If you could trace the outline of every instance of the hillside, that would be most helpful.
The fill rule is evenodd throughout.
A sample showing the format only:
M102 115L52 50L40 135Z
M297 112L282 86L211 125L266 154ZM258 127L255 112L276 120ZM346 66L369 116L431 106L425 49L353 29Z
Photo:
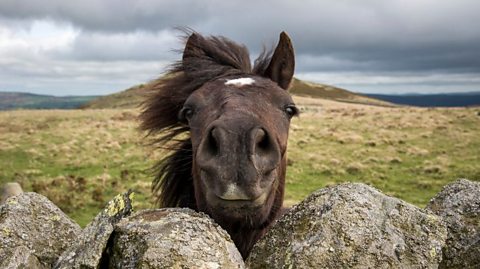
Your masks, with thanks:
M77 108L82 105L94 99L98 98L98 96L69 96L61 97L46 95L41 95L28 93L12 92L0 92L0 110L23 109L70 109Z
M82 105L81 108L101 109L104 108L137 108L141 104L143 96L145 92L146 88L144 84L140 84L132 87L120 92L108 95L102 96L92 100L87 103Z
M308 97L324 99L337 101L342 102L362 104L373 105L388 106L392 106L393 104L388 102L379 100L372 97L369 97L340 88L324 84L309 82L300 80L295 78L290 89L290 93L294 95Z
M333 100L343 102L363 104L387 106L391 106L392 104L388 102L375 99L358 94L339 88L332 86L321 84L303 81L295 78L289 91L294 95L300 96ZM82 106L82 108L135 108L141 103L143 94L146 92L146 88L144 84L140 84L118 93L100 97Z

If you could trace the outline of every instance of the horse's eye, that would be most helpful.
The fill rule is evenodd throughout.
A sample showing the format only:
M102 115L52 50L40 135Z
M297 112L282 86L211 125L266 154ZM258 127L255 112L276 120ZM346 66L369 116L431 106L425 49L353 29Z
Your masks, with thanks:
M188 122L193 115L193 109L189 107L183 107L180 111L178 115L178 118L180 122L184 123L188 123Z
M298 113L298 108L294 105L287 105L285 108L285 112L289 118L293 118L291 117L298 115L299 111Z

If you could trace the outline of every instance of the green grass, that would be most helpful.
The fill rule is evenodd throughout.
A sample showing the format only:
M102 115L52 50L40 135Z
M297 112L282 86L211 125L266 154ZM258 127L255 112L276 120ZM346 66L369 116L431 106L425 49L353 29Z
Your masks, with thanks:
M480 118L477 114L477 109L442 109L386 108L359 106L348 106L341 109L333 107L324 109L323 113L306 115L293 124L298 126L291 135L289 157L294 161L287 173L288 190L287 199L297 201L303 198L305 194L320 187L343 182L362 182L377 187L386 193L406 200L419 206L423 206L447 183L461 177L479 180L480 162Z
M82 225L87 224L112 196L131 188L137 193L135 205L138 208L151 208L150 177L145 170L153 164L150 151L142 146L134 119L136 111L124 110L84 110L63 111L57 110L46 110L42 111L12 111L0 113L0 183L18 181L26 191L35 191L47 196L64 211Z
M297 97L297 102L304 112L299 118L293 119L289 140L286 199L286 205L299 202L312 192L320 188L344 182L362 182L376 187L386 193L422 207L446 184L462 177L480 181L480 108L438 109L428 109L401 107L392 108L345 104ZM35 191L45 195L80 224L85 226L115 194L131 189L137 193L134 206L138 209L151 208L153 203L150 187L152 176L146 171L164 154L144 145L135 117L138 111L125 109L120 110L108 109L104 110L77 110L67 111L53 110L0 112L0 184L12 181L18 181L26 191Z

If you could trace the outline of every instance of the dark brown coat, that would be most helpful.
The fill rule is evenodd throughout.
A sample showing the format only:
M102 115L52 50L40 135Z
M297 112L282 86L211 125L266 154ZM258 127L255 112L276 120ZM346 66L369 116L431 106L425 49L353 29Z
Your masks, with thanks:
M150 95L141 114L142 128L155 138L155 144L173 152L160 162L152 188L161 207L187 207L207 213L229 233L245 259L255 242L264 234L281 212L284 193L286 162L286 151L290 118L298 112L287 90L294 73L294 56L290 38L281 32L279 44L273 52L264 52L256 61L252 69L247 48L222 37L204 37L197 33L191 33L186 42L182 60L174 64L166 76L150 85Z

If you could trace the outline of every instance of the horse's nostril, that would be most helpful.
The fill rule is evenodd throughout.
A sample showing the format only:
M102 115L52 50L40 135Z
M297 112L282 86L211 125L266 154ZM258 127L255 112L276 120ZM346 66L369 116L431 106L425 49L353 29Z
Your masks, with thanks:
M270 145L269 138L267 134L263 129L259 128L260 129L257 129L255 136L255 143L256 151L260 151L259 150L264 152L268 150Z
M219 133L218 135L219 130L216 128L212 128L210 131L208 136L206 148L211 155L215 155L218 153L219 147Z
M280 154L278 146L275 141L267 130L259 127L252 130L251 135L251 153L253 163L258 172L266 175L278 166L280 159Z

